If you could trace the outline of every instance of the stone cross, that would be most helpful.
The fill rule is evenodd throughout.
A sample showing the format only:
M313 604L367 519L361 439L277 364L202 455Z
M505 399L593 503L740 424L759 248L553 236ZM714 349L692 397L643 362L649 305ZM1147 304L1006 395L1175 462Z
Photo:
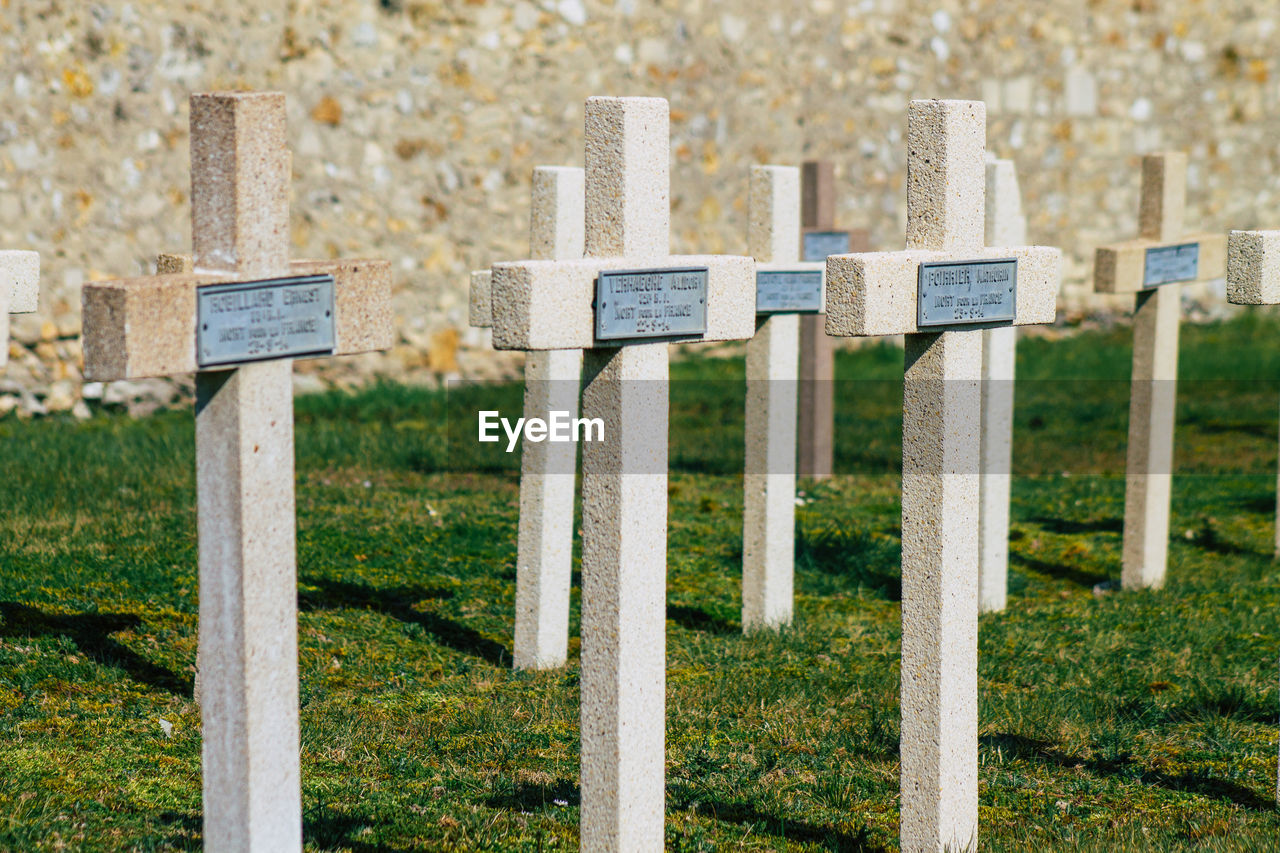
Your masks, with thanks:
M827 332L838 336L905 335L902 502L901 848L905 851L963 850L977 844L977 664L980 384L983 328L997 325L1053 322L1062 257L1056 248L1023 246L984 248L984 189L985 107L982 102L917 100L909 104L907 135L907 250L836 256L827 259Z
M381 261L290 262L285 100L283 94L237 92L192 95L190 105L194 271L85 284L82 294L86 378L100 381L195 373L199 572L199 640L202 674L204 844L208 850L284 851L301 849L296 602L297 598L291 358L303 355L343 355L387 348L392 342L389 263Z
M822 316L825 262L803 263L799 261L800 170L794 167L752 166L749 180L748 251L757 260L756 335L747 343L746 368L743 583L742 623L744 632L789 625L793 615L793 591L799 325L801 317Z
M0 367L4 367L8 362L9 339L9 314L34 313L38 306L39 256L37 252L20 250L0 250Z
M1269 305L1280 304L1280 231L1274 230L1257 231L1231 231L1228 240L1226 270L1228 301L1235 304L1248 305ZM1280 477L1278 477L1278 498L1277 521L1274 536L1275 553L1280 554Z
M1227 290L1228 301L1234 304L1249 305L1280 305L1280 230L1256 230L1250 231L1232 230L1228 238L1226 268ZM1275 552L1280 555L1280 476L1278 476L1277 521L1274 536ZM1278 773L1276 795L1280 803L1280 773Z
M514 669L549 669L563 666L567 660L572 562L576 453L575 443L522 442L519 519L516 572L516 607L513 649ZM538 166L533 171L530 237L530 258L559 260L580 259L583 254L584 173L581 168ZM582 360L581 349L528 351L525 362L524 418L547 418L550 411L565 412L571 419L577 416ZM478 327L492 327L491 272L485 269L471 274L470 323Z
M1138 239L1096 249L1095 290L1102 293L1135 293L1135 303L1121 582L1124 589L1161 587L1166 570L1173 458L1181 283L1220 278L1225 272L1226 234L1186 234L1184 221L1187 157L1184 152L1167 152L1143 157Z
M668 341L748 340L755 331L755 268L751 257L669 255L669 107L660 98L589 98L585 109L585 258L496 264L492 269L493 337L496 348L524 350L584 349L582 418L603 420L603 440L585 442L582 449L581 844L582 850L661 850L664 841L665 645L668 402Z
M834 364L835 340L824 332L824 316L818 314L805 314L800 317L799 454L798 475L817 479L829 477L833 470L834 394ZM869 237L867 230L835 230L835 185L833 164L829 161L807 161L802 165L801 220L803 232L801 257L803 261L823 263L828 255L868 251Z
M980 585L979 606L982 611L1000 611L1006 607L1013 412L1016 344L1016 327L1011 325L983 330L981 470L979 532L980 551L979 580ZM986 243L997 246L1016 246L1026 244L1026 222L1022 211L1015 164L1002 159L986 165Z

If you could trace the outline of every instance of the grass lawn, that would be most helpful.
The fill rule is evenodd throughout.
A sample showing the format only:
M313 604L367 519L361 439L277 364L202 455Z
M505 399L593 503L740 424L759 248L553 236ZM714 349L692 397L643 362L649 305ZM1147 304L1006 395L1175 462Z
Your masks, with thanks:
M1094 592L1096 584L1118 582L1128 390L1128 329L1089 333L1059 342L1028 338L1019 349L1009 611L982 617L980 633L981 843L984 850L1274 850L1280 841L1275 795L1280 582L1272 554L1280 374L1280 320L1257 311L1225 324L1184 328L1168 587L1159 593ZM514 675L510 670L518 456L476 452L475 409L519 410L520 389L510 386L434 392L384 385L359 394L303 397L297 403L300 648L304 832L309 850L570 850L577 846L577 637L564 672ZM778 635L741 638L739 618L743 361L702 357L673 366L668 599L667 847L672 850L896 850L897 796L901 350L873 346L839 356L837 478L800 487L796 626ZM84 421L0 419L0 850L154 850L200 847L200 717L191 697L197 612L192 415L183 410L136 422L117 414Z

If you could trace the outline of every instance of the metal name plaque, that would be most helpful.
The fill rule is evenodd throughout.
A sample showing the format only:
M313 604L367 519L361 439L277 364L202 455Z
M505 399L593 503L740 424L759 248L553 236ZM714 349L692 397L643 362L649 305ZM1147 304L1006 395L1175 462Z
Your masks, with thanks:
M807 262L824 262L829 255L849 254L850 249L850 235L848 231L813 231L803 233L802 248L802 259Z
M708 267L616 271L602 271L597 278L595 310L595 337L600 340L694 336L706 333L706 302L709 274Z
M757 272L756 313L816 313L822 310L822 297L823 272L819 270L762 270Z
M1145 257L1143 287L1148 288L1175 282L1194 280L1198 278L1198 243L1191 243L1174 246L1158 247L1146 250Z
M1017 265L1016 258L992 260L924 263L919 266L918 289L918 325L922 327L947 325L1010 322L1015 318Z
M334 302L334 278L324 274L235 283L206 285L197 288L197 364L202 367L298 356L331 354L335 345Z

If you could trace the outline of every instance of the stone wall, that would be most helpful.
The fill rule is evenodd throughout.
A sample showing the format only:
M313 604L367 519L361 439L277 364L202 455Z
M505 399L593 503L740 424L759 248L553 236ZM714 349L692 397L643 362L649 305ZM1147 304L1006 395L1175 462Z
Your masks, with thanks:
M379 255L394 261L401 343L393 353L343 367L315 365L340 382L377 372L424 380L511 370L512 358L495 356L466 324L467 271L526 253L529 177L533 165L581 163L582 101L591 94L647 94L671 99L673 249L684 252L743 252L747 167L828 157L837 163L840 223L870 228L876 247L901 248L905 105L913 97L983 98L989 105L989 151L1017 161L1033 241L1063 246L1069 257L1061 307L1068 322L1111 304L1088 295L1092 250L1100 242L1134 235L1140 154L1168 146L1190 151L1188 224L1210 229L1280 226L1276 183L1277 6L1258 0L946 2L911 0L740 2L611 0L289 0L209 3L0 0L0 247L39 249L45 282L41 315L16 319L14 356L0 394L35 387L55 409L78 397L78 288L84 280L151 271L156 252L189 248L187 94L234 86L278 89L288 93L294 161L293 237L297 256Z

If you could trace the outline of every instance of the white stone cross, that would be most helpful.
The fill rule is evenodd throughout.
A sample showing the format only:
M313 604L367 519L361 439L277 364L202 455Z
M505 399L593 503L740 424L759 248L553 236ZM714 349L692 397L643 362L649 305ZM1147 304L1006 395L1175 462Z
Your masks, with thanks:
M9 314L32 313L38 309L39 256L37 252L21 250L0 250L0 367L4 367L8 362L9 339Z
M576 454L575 443L522 442L513 657L515 670L563 667L567 659L571 586ZM579 259L583 256L584 174L582 168L539 166L533 171L530 235L530 258L558 260ZM524 418L547 418L551 411L564 412L572 419L577 416L582 360L581 349L529 351L525 361ZM471 273L470 323L478 327L492 327L491 271L485 270Z
M827 260L827 331L834 335L871 336L905 334L902 502L901 848L905 851L964 850L977 843L977 721L978 511L982 328L996 325L1052 323L1062 258L1056 248L1026 246L983 248L985 108L982 102L917 100L909 105L907 135L907 250L835 256ZM1008 287L1010 264L989 261L1016 259L1015 287Z
M793 617L794 542L800 318L804 315L822 316L825 262L804 263L799 261L800 170L794 167L752 166L749 179L748 252L757 260L757 326L755 336L747 343L746 372L743 581L742 623L744 632L789 625ZM817 303L807 308L795 307L803 300L780 299L768 307L760 296L770 275L796 279L792 272L816 281Z
M979 539L980 545L979 581L980 587L979 606L981 611L1000 611L1006 607L1007 592L1008 546L1011 479L1013 410L1017 327L1011 325L987 329L983 333L981 466ZM998 246L1018 246L1026 243L1026 221L1023 215L1015 165L1012 161L1000 159L987 164L985 229L987 244Z
M1280 230L1262 230L1240 231L1230 231L1227 250L1226 272L1228 301L1235 304L1250 305L1269 305L1280 304ZM1278 476L1277 520L1274 536L1275 553L1280 554L1280 476Z
M1226 268L1227 290L1228 301L1234 304L1249 305L1280 305L1280 230L1232 230L1228 238ZM1278 476L1277 519L1274 537L1275 552L1280 555L1280 476ZM1280 772L1278 772L1276 794L1280 803Z
M669 408L667 328L684 328L680 341L746 340L755 330L755 268L751 257L669 255L669 107L659 98L589 98L585 109L585 258L496 264L492 270L493 336L496 348L524 350L584 349L582 418L604 420L604 440L584 443L582 450L581 843L582 850L661 850L664 842L665 628L668 430ZM597 320L607 335L620 327L627 338L597 338ZM700 308L705 308L705 324L693 323ZM646 271L615 278L609 271ZM659 337L634 337L642 329Z
M1106 293L1134 293L1135 301L1121 580L1124 589L1162 587L1166 571L1173 458L1181 283L1220 278L1225 272L1226 234L1186 234L1184 224L1187 155L1183 152L1167 152L1143 157L1138 239L1096 249L1095 291Z
M342 355L387 348L392 342L389 263L381 261L290 262L285 100L283 94L238 92L192 95L190 105L194 272L87 283L82 291L86 378L103 381L196 372L196 428L204 838L208 850L287 851L301 849L297 646L292 357L323 354Z

